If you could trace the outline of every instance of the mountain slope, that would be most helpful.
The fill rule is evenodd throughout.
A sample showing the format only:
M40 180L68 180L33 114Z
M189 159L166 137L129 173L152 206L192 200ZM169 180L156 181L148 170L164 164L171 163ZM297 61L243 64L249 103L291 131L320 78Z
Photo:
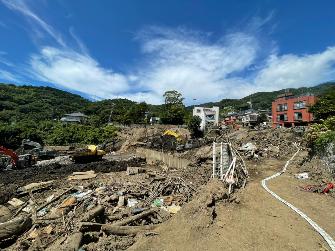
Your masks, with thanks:
M278 91L268 92L258 92L245 97L241 99L224 99L218 102L213 102L201 104L200 106L219 106L221 109L230 106L236 111L243 110L249 108L249 106L247 102L251 101L253 108L258 109L271 109L271 104L274 99L280 94L284 93L286 91L293 93L295 95L310 93L316 95L320 95L326 92L331 88L335 88L335 82L328 82L312 87L305 87L297 88L283 89Z
M93 102L75 94L49 87L22 86L18 86L6 84L0 84L0 122L5 123L19 122L25 120L38 122L44 120L49 120L58 119L66 113L80 111L89 115L96 121L96 125L107 123L112 109L112 120L118 122L124 121L125 114L133 109L136 114L136 102L125 99L104 100ZM228 107L236 111L247 109L249 105L247 102L251 101L254 109L271 109L271 103L277 96L286 90L281 90L272 92L259 92L240 99L224 99L218 102L214 102L202 104L199 106L218 106L222 109ZM316 95L322 94L331 88L335 88L335 82L329 82L313 87L308 88L304 87L295 89L289 89L289 91L296 95L307 93L312 93ZM162 105L149 105L144 109L154 116L159 116ZM187 111L190 111L194 106L189 106Z
M49 87L19 86L4 84L0 84L0 122L16 122L24 120L32 120L36 121L45 120L57 119L65 113L76 111L81 111L91 102L77 95Z

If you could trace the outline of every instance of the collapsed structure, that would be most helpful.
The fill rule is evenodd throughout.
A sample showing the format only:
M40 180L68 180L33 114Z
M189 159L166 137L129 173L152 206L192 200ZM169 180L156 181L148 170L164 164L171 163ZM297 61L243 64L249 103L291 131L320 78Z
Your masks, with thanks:
M219 122L219 107L213 106L212 108L200 107L194 107L193 112L193 116L199 116L201 119L200 130L203 131L209 126L218 126Z

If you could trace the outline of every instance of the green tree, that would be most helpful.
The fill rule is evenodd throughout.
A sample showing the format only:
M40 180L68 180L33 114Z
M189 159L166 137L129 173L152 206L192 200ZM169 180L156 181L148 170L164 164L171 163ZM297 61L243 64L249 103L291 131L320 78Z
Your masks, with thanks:
M124 118L127 123L141 124L145 122L145 114L147 111L148 107L146 103L144 102L140 102L142 103L132 105L128 111L126 113L125 118Z
M188 122L188 124L187 125L192 137L201 137L203 134L201 130L200 131L201 118L198 116L192 116Z
M309 111L312 112L316 120L325 119L326 119L330 116L335 116L335 86L331 87L326 94L320 97L316 104L311 107L310 107Z
M165 100L165 103L163 107L161 115L161 119L162 123L167 124L176 124L174 125L183 124L184 122L184 118L186 114L186 112L185 107L183 103L184 97L183 99L182 94L174 90L172 91L166 91L163 96Z
M312 112L315 118L318 123L311 126L305 136L308 144L313 150L313 151L318 153L322 155L327 153L327 148L332 145L335 146L335 87L333 86L322 96L318 100L313 106L308 109Z
M258 125L264 122L268 122L268 118L266 114L265 113L261 113L257 118L257 123Z
M183 99L182 94L177 91L173 90L171 91L166 91L163 95L163 96L165 100L165 105L183 105L183 103L184 97Z

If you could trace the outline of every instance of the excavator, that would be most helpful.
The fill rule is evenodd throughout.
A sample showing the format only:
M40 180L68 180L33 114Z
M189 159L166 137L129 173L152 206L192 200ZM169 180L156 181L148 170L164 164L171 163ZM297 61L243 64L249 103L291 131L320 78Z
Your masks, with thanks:
M76 149L75 151L70 152L70 156L75 163L84 163L101 160L102 158L106 153L105 151L98 149L98 146L94 145L89 145L85 148Z
M20 169L32 166L36 161L35 160L31 154L18 155L13 151L2 146L0 146L0 154L2 154L10 157L12 169ZM5 165L4 168L7 168L8 166L9 165ZM0 164L1 166L1 162Z
M177 129L170 129L165 131L160 138L161 147L166 150L168 150L175 151L173 150L180 151L185 150L200 146L200 144L199 140L187 138L189 137L176 128Z

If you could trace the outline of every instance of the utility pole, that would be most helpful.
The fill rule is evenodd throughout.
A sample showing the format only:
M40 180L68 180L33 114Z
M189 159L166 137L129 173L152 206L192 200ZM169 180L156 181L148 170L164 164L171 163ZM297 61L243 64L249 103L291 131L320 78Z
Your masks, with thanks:
M115 103L112 103L111 106L111 111L109 117L108 124L111 124L113 111L115 106Z

